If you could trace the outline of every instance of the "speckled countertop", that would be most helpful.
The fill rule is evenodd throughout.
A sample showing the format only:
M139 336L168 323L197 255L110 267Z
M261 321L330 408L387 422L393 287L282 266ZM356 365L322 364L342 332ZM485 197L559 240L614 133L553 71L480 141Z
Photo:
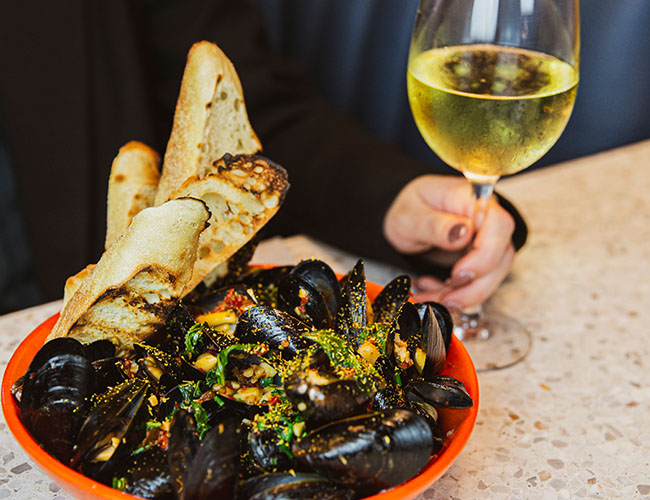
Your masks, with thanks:
M421 499L489 499L493 500L598 498L650 499L650 140L630 146L502 181L499 189L517 204L527 218L531 232L527 246L519 253L510 277L490 301L490 306L516 315L534 334L532 351L523 362L507 369L479 374L481 401L477 425L467 447L447 472ZM69 498L67 494L34 466L14 440L2 419L0 423L0 498L27 499ZM355 259L330 248L319 247L303 237L267 241L256 257L257 261L290 262L314 255L329 259L338 270L348 271ZM0 366L3 370L16 345L36 325L59 309L59 303L54 303L0 317ZM369 263L368 279L384 284L399 271Z

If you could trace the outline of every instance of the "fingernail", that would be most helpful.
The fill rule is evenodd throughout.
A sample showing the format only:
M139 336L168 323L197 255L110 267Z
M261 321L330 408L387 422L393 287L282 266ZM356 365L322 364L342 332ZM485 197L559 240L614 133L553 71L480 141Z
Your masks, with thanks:
M458 240L464 236L467 232L467 227L464 223L459 223L454 225L449 232L448 237L449 242L452 243Z
M451 314L458 312L462 309L460 304L454 301L445 301L443 304L449 311Z
M461 271L448 278L445 283L450 286L454 288L458 288L464 286L468 284L475 279L475 273L471 271Z

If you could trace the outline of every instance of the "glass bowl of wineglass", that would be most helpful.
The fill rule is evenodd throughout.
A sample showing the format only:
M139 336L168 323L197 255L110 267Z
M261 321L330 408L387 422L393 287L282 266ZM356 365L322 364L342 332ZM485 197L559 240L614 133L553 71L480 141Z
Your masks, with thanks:
M484 220L496 182L501 176L513 174L530 166L547 152L561 135L571 115L577 91L579 68L579 0L421 0L415 21L408 59L407 86L410 105L415 122L426 143L446 163L463 174L472 187L475 199L472 217L477 230ZM530 333L514 318L500 314L484 315L478 305L459 312L455 318L455 333L465 344L479 371L511 366L525 357L531 345Z

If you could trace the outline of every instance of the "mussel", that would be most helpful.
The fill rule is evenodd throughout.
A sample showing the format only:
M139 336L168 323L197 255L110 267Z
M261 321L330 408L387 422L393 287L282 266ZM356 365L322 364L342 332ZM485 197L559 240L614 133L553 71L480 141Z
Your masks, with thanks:
M409 399L416 401L422 401L434 406L448 408L461 409L470 408L473 404L473 400L466 390L463 383L452 377L439 375L428 380L418 379L411 380L405 387L405 391Z
M62 462L67 464L72 456L78 433L89 406L88 401L94 387L95 370L87 358L82 344L71 338L57 338L45 344L39 351L32 361L24 379L20 402L21 419L28 430L45 450Z
M283 358L290 359L300 350L306 348L311 342L301 334L310 331L309 326L285 312L265 306L257 306L249 309L242 314L235 330L235 336L245 343L264 343L282 353Z
M240 454L242 450L242 433L238 418L226 418L208 432L204 438L198 450L186 475L185 486L180 496L181 499L204 500L219 498L232 498L235 494L240 465Z
M315 474L299 473L271 473L253 477L245 481L240 488L237 500L352 500L355 496L354 491L332 482Z
M313 431L293 444L292 450L297 460L307 465L318 474L342 484L349 485L362 495L371 495L381 490L401 483L420 471L428 462L433 450L433 436L425 419L408 409L393 409L354 417L334 422Z
M114 468L137 447L144 437L144 423L151 414L148 399L151 394L151 385L146 379L134 378L126 381L101 395L94 407L89 412L80 430L74 455L70 463L71 467L81 470L84 474L110 485Z

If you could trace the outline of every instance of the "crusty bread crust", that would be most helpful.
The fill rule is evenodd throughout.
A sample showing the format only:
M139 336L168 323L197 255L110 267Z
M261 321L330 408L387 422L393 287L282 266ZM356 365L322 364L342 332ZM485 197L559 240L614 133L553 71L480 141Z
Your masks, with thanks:
M252 154L261 150L261 145L248 119L240 80L231 62L215 44L203 41L194 44L189 51L175 112L172 131L164 157L164 165L155 200L156 206L172 198L172 193L189 178L196 176L203 177L213 163L226 153L237 154Z
M135 215L145 208L153 206L160 176L159 167L160 159L158 155L153 149L138 141L132 141L121 147L112 164L108 187L107 206L107 224L105 248L109 248L126 229Z
M103 255L88 277L81 284L63 310L59 319L54 326L49 338L71 335L83 342L89 342L97 338L109 337L124 346L146 339L166 319L168 311L176 304L190 278L198 244L199 235L205 228L210 214L204 202L195 199L185 198L170 201L158 207L145 209L135 216L127 230Z
M71 276L66 280L64 288L64 293L62 307L64 309L66 305L83 282L91 273L95 266L95 264L89 264L75 275Z
M287 173L284 168L259 155L242 155L232 156L227 154L211 166L206 176L202 178L196 176L189 179L175 192L173 196L186 196L202 199L207 205L211 213L208 229L201 234L199 241L198 256L194 266L192 277L185 290L188 293L253 237L275 214L284 200L289 186Z

